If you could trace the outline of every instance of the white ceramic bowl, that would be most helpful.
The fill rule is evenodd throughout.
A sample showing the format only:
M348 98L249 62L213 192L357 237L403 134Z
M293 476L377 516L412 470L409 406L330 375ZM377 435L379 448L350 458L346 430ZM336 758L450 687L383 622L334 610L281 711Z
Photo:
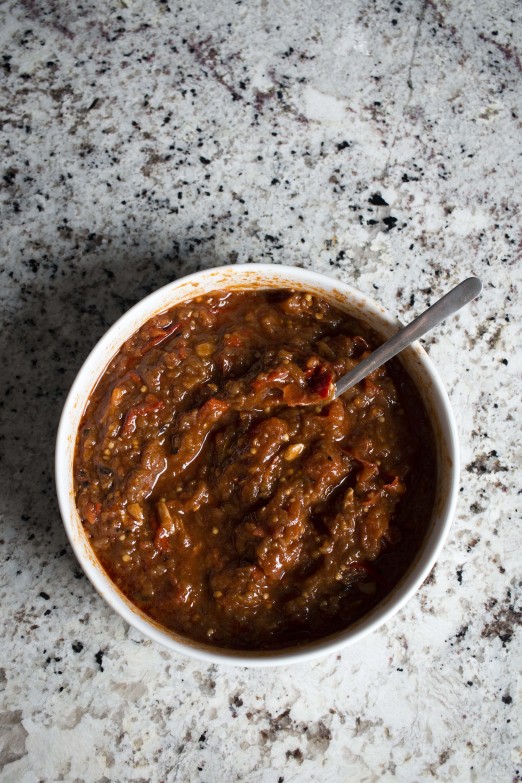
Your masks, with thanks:
M153 315L181 302L220 288L250 289L287 287L316 293L365 323L385 338L393 334L401 325L373 300L342 282L298 267L248 264L210 269L196 273L170 283L142 300L120 318L95 346L79 372L65 403L58 431L56 453L56 485L61 514L69 540L84 571L98 592L126 621L148 637L177 652L207 661L254 666L263 666L301 661L336 651L362 638L392 617L416 591L430 572L446 539L455 509L458 480L458 448L456 427L448 398L437 373L424 350L417 343L401 354L401 361L420 392L434 430L437 449L437 490L431 521L417 556L405 575L388 595L364 616L346 629L331 636L295 648L262 652L223 650L192 641L167 630L146 616L126 598L108 577L98 562L85 535L75 504L73 477L73 464L76 436L80 420L91 391L110 360L125 340Z

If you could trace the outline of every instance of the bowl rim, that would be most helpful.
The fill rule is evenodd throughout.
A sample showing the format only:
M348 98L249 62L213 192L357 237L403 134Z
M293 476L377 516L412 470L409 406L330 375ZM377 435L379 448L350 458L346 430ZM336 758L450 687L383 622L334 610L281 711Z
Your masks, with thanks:
M194 284L193 296L198 296L197 286L216 277L230 275L234 278L246 277L245 281L220 286L239 289L249 289L248 278L259 278L257 288L282 287L285 279L304 289L310 286L331 300L335 291L353 307L362 307L391 332L403 325L374 299L343 281L315 271L294 266L250 263L207 268L174 280L144 297L129 309L104 333L91 350L77 373L64 404L57 432L55 456L55 480L60 512L69 542L84 572L100 596L130 625L147 637L173 651L208 663L255 667L275 666L307 661L339 651L363 638L391 619L417 591L432 569L448 536L455 511L458 491L459 459L457 428L447 393L433 364L418 342L406 350L413 356L421 374L426 378L426 393L434 405L429 417L437 416L436 434L438 478L440 482L440 440L444 439L446 466L446 486L438 512L433 512L431 525L424 537L421 552L388 595L358 620L341 631L298 647L264 651L232 650L203 645L169 631L144 614L126 598L108 576L94 554L85 535L74 500L72 466L78 425L90 394L107 365L124 341L154 314L165 310L169 305L156 306L167 296L172 296L172 306L193 297L186 295L176 300L175 290ZM108 360L102 363L100 357L108 354ZM259 285L260 278L266 285Z

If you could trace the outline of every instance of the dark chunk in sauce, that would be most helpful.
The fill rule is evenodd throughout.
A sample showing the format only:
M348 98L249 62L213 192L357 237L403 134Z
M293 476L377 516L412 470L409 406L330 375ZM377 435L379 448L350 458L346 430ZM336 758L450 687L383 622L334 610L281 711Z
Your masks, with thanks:
M419 396L399 362L389 363L334 402L325 401L335 380L367 355L379 341L358 322L314 295L292 291L217 291L153 317L121 347L92 393L79 430L75 459L76 501L84 527L102 567L130 600L162 625L192 639L234 649L275 649L312 640L348 626L385 596L411 563L431 517L436 474L433 435Z

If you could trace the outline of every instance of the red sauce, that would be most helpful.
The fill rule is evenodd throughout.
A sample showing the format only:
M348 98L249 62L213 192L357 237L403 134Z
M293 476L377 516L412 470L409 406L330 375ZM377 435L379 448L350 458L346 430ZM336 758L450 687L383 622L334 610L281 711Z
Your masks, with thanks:
M93 390L79 429L74 465L77 506L86 532L103 568L130 600L162 625L192 639L234 649L272 649L312 640L348 626L387 594L411 563L430 519L436 477L433 435L417 391L398 361L379 369L336 401L328 402L334 380L352 368L378 344L377 338L359 323L317 296L293 291L218 292L181 304L149 320L122 346Z

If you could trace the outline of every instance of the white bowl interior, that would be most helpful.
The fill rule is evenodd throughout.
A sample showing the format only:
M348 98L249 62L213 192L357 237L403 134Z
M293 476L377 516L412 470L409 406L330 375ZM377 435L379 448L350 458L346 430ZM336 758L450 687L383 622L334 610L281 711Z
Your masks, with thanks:
M297 267L252 264L217 268L199 272L169 284L138 303L115 323L96 345L80 370L65 403L58 431L56 451L56 481L59 504L66 531L74 551L87 576L100 594L125 620L147 636L176 651L204 660L255 666L282 664L303 660L334 651L364 636L388 619L404 605L426 577L433 566L448 533L455 507L458 478L458 454L456 428L447 395L435 370L423 349L417 344L402 352L401 361L420 392L434 430L437 444L437 491L431 522L415 561L389 595L359 620L346 629L331 636L299 647L278 651L256 652L220 649L195 642L168 631L146 616L125 597L108 577L96 558L84 532L76 507L73 478L73 462L77 430L90 393L110 360L125 340L153 315L184 301L220 288L254 289L265 288L296 288L318 294L360 320L384 337L390 336L401 326L383 308L360 292L341 282Z

